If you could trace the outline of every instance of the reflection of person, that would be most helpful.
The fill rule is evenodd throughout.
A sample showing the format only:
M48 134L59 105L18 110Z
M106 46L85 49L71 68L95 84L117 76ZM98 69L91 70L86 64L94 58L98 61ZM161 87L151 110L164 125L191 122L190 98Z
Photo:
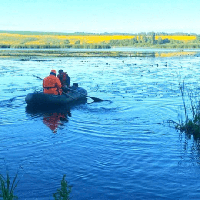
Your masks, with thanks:
M58 126L61 124L61 121L67 121L67 119L65 115L66 114L58 113L54 113L49 116L44 116L43 119L43 123L47 125L53 132L54 133L58 132L57 131Z
M60 81L62 86L62 90L65 92L69 91L68 90L67 88L71 87L70 86L70 78L67 73L68 72L63 72L63 70L59 70L59 73L57 77L58 77Z
M62 92L61 87L62 86L60 81L59 78L56 77L56 70L51 70L50 75L47 77L43 79L43 90L44 88L43 92L47 94L53 94L57 95L60 94L61 96Z

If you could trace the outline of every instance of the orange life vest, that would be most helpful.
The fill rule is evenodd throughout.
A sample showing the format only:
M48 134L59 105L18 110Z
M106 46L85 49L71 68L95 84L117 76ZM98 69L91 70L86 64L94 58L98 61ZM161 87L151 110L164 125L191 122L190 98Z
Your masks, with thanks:
M57 79L57 77L53 75L49 75L49 76L43 79L43 92L47 94L53 94L57 95L60 94L61 96L62 92L61 87L61 83L59 79L58 77Z

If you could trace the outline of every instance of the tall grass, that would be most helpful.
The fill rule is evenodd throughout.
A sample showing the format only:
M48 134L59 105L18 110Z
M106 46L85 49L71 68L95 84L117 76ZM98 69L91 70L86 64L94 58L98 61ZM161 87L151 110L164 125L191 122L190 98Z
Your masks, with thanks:
M17 186L19 182L18 177L18 171L14 178L12 182L11 181L9 174L7 172L6 178L2 175L0 173L0 198L1 200L1 196L3 200L13 200L18 199L18 196L14 195L14 191ZM56 190L58 191L57 192L53 194L54 199L57 200L70 200L70 195L72 186L69 186L66 180L65 179L66 175L63 175L63 177L61 181L61 188Z
M11 200L18 199L18 197L14 195L14 191L17 186L19 181L17 181L18 172L15 176L12 182L11 182L9 174L7 172L6 178L2 177L4 176L0 174L0 178L1 190L0 197L3 197L3 200Z
M185 87L184 80L182 84L180 84L180 90L182 98L184 112L185 116L185 120L180 122L176 124L176 129L181 130L179 131L184 132L189 135L193 135L195 139L196 138L200 138L200 102L198 98L199 95L198 94L194 95L194 91L192 92L188 92Z

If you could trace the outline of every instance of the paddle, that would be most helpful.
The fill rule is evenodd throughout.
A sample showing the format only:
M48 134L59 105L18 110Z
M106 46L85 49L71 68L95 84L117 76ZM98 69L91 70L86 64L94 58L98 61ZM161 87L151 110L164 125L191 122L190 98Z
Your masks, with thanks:
M68 94L63 91L62 90L62 94L63 94L73 99L73 100L77 100L77 99Z
M93 99L94 102L99 102L104 101L102 99L95 97L91 97L86 95L82 93L77 91L70 88L67 88L71 91L73 91L78 93L86 97L90 97L89 98ZM41 80L44 80L42 78L35 75L32 75L35 77ZM69 97L74 98L70 96L68 94L63 92L64 94L69 96Z
M44 80L42 78L37 76L33 74L33 76L41 80Z

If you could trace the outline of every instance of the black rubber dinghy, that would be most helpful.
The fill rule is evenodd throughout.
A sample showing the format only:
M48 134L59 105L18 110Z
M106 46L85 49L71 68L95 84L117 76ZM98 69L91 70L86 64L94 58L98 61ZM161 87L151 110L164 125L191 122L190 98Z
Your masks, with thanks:
M56 107L65 105L84 99L86 99L87 95L87 91L84 89L80 87L72 87L69 92L64 94L60 95L44 94L43 92L30 93L26 96L25 100L28 106L38 106L36 107L43 106L56 106Z

